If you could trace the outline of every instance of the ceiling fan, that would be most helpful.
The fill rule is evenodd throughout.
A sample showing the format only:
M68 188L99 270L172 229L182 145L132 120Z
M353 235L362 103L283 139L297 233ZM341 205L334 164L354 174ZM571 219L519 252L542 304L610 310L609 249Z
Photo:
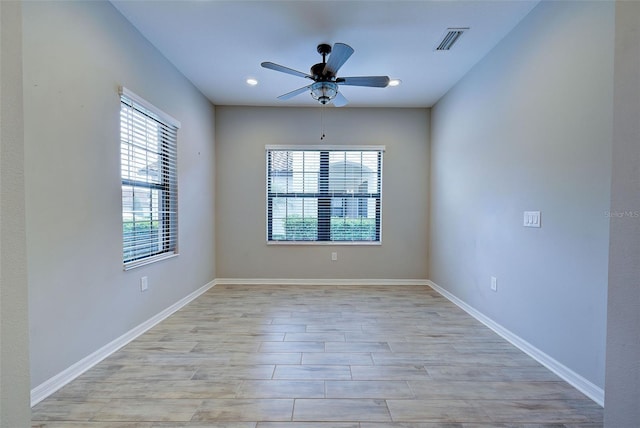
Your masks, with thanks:
M287 100L309 90L313 98L324 105L331 102L338 107L346 105L348 101L339 90L339 85L371 87L387 87L390 80L388 76L337 77L338 71L354 52L353 48L343 43L335 43L333 48L328 44L318 44L317 49L318 53L322 55L322 62L312 66L308 74L271 62L262 62L261 66L265 68L305 78L309 79L315 82L308 85L277 97L282 100Z

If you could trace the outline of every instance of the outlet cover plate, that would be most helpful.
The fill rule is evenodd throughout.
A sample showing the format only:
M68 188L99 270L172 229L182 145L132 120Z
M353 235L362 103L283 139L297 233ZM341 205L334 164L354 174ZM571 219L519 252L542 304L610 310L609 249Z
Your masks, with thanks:
M524 213L523 226L526 227L540 228L541 226L541 215L540 211L525 211Z

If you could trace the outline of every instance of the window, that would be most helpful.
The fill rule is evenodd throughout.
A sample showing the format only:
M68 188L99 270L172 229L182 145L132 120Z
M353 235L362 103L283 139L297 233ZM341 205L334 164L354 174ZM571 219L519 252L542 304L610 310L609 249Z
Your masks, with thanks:
M292 147L268 146L266 150L267 164L267 241L271 243L284 242L377 243L381 243L381 200L383 147Z
M123 237L123 259L125 270L162 259L177 255L177 133L180 123L125 88L121 88L121 108L120 115L121 149L122 211Z

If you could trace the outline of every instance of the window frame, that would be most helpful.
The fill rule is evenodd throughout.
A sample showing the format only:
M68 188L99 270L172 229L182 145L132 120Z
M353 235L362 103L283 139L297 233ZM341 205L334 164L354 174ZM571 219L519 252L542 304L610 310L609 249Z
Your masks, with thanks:
M265 145L266 176L266 241L268 245L336 245L377 246L382 245L382 215L383 161L385 146L357 145L340 146L336 145ZM280 171L272 175L270 169L271 165L269 155L274 151L315 152L320 152L320 165L317 192L309 193L295 193L270 192L270 178L274 176L282 176L287 174ZM330 177L330 163L329 158L331 152L377 152L377 192L348 193L342 192L337 193L329 190ZM273 226L272 222L273 202L275 195L279 197L296 197L317 198L318 202L317 212L318 236L315 240L287 240L273 239ZM332 198L352 198L360 203L361 199L366 198L375 199L375 240L331 240Z
M126 88L120 86L120 171L121 187L122 261L124 271L159 261L178 256L178 161L177 156L178 130L181 126L180 122ZM150 227L155 221L159 223L158 237L149 246L156 245L161 248L127 257L128 253L136 245L135 236L131 242L131 232L126 232L126 225L131 224L135 228L136 205L135 196L135 188L149 193L148 220L140 222L149 222ZM133 165L125 165L124 159L132 156L133 152L147 154L142 169L149 169L155 162L158 176L157 180L132 178ZM147 129L148 125L134 125L134 115L146 122L157 123L156 141L151 137L144 137L143 147L131 138L134 127ZM147 239L154 233L150 231L138 238L137 245L144 245L145 235ZM146 158L150 154L158 159L154 162ZM157 144L157 150L150 150L149 145ZM131 198L129 210L127 208L127 198ZM123 115L127 115L128 123L123 122ZM126 189L131 189L131 196L126 195ZM132 220L125 218L127 215L132 216Z

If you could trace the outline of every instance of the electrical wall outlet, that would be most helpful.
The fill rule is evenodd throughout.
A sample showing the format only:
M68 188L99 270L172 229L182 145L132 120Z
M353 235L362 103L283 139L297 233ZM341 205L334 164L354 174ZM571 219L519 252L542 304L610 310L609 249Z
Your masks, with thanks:
M143 292L147 290L148 288L148 278L147 276L143 276L140 280L140 291Z
M332 252L331 255L331 260L333 261L337 261L338 257L338 256L337 252Z
M523 226L525 227L540 228L541 226L541 215L540 211L525 211L524 213Z
M497 278L492 276L491 279L491 284L490 286L492 291L497 292Z

